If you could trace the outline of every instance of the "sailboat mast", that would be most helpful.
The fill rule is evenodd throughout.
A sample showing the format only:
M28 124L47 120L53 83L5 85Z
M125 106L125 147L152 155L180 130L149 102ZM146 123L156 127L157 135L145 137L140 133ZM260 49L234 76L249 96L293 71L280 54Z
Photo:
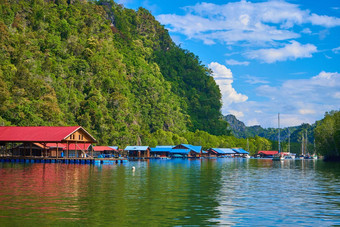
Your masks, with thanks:
M307 154L308 152L308 146L307 148L308 143L307 130L306 128L305 135L305 154ZM310 154L308 154L308 155L309 155Z
M249 153L249 141L247 137L247 150Z
M280 113L278 113L278 153L280 153Z
M290 131L288 128L288 152L290 155Z
M305 144L304 139L304 134L302 134L302 140L301 147L302 145L301 150L302 155L304 155L304 142Z

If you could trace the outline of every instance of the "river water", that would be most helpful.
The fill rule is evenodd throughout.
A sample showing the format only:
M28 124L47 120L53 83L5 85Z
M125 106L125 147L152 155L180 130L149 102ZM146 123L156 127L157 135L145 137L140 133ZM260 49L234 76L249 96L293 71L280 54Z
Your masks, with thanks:
M67 225L110 226L214 226L218 225L239 226L325 226L340 225L340 164L309 160L287 160L283 162L274 162L268 159L225 159L182 160L184 159L137 161L123 164L101 165L22 163L0 163L0 226L62 226ZM135 165L135 171L131 170Z

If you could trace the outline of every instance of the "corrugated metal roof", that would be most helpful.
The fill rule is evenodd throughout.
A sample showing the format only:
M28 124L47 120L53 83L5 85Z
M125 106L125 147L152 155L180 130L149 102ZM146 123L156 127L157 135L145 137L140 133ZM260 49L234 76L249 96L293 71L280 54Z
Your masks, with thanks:
M197 153L200 153L202 149L202 146L195 146L188 144L180 144L183 146Z
M93 146L93 150L98 152L99 151L113 151L116 150L108 146Z
M239 154L248 154L250 153L241 148L232 148L232 150Z
M118 150L118 146L108 146L111 148L115 150Z
M65 141L67 137L77 130L82 129L89 137L93 139L93 142L97 142L86 130L79 126L52 127L48 126L34 126L30 127L8 126L0 126L0 141L9 142L52 142L50 143Z
M233 151L233 149L229 148L228 148L212 148L213 150L220 154L234 154L237 152Z
M172 154L188 154L190 151L190 149L173 149L169 152Z
M258 154L271 155L279 154L278 153L278 151L259 151Z
M160 147L162 148L156 147L154 148L150 148L151 150L151 152L170 152L172 149L172 147L162 147L164 148Z
M123 150L130 151L145 151L150 147L146 146L128 146Z
M156 146L156 148L172 148L176 146L173 145L163 145L159 146Z

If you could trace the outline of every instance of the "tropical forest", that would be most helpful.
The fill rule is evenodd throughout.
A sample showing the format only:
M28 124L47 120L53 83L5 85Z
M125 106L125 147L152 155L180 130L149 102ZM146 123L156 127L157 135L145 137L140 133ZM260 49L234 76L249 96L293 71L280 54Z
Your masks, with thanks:
M154 17L149 11L143 8L137 10L127 9L122 5L109 0L88 1L82 0L1 0L0 9L0 124L20 126L57 126L80 125L90 132L102 145L146 145L150 146L186 143L202 146L206 149L212 147L242 147L249 150L251 155L260 150L277 149L277 144L273 140L253 134L246 137L235 137L228 123L221 113L221 93L211 74L211 70L201 62L198 56L174 43L166 29ZM332 154L339 155L339 112L333 112L326 115L325 119L318 123L315 130L317 144L324 153L332 147ZM327 130L333 127L334 134Z

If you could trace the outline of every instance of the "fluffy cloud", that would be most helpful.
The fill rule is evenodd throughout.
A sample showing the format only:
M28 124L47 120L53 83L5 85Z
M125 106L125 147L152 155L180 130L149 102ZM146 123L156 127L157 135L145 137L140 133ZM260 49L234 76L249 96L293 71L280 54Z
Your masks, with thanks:
M234 111L241 111L245 114L240 119L249 125L257 120L263 127L276 127L277 123L277 113L280 112L283 126L291 126L298 125L302 123L314 123L315 119L321 119L326 111L335 110L339 110L340 88L340 74L336 72L326 72L322 71L316 76L306 79L301 79L289 80L282 83L282 85L276 87L267 85L259 86L256 90L257 96L267 100L261 102L249 101L241 104L237 103L231 105L230 108Z
M238 103L245 102L248 98L247 96L239 93L232 87L233 79L232 73L231 70L224 66L216 62L213 62L208 65L211 70L213 71L212 75L216 82L219 86L221 91L222 96L223 108L224 109L228 108L229 105L233 103Z
M281 40L286 40L299 37L301 35L291 29L296 25L300 26L304 24L314 25L328 27L340 26L340 18L314 14L307 10L300 9L299 5L290 3L283 1L271 1L254 3L243 0L239 2L232 2L220 5L209 3L199 3L193 6L188 6L183 8L187 13L182 16L171 14L167 14L159 15L157 18L161 23L166 25L173 32L177 32L185 35L190 38L200 39L207 44L212 44L218 41L232 44L237 42L258 43L272 43ZM305 29L305 33L311 30Z
M272 48L268 49L262 49L249 52L245 55L252 59L260 59L265 62L268 63L272 63L278 61L285 61L289 59L296 60L294 59L301 58L307 58L312 57L313 53L317 52L317 47L311 44L302 45L298 42L294 41L291 41L290 44L286 44L284 47L277 49Z

